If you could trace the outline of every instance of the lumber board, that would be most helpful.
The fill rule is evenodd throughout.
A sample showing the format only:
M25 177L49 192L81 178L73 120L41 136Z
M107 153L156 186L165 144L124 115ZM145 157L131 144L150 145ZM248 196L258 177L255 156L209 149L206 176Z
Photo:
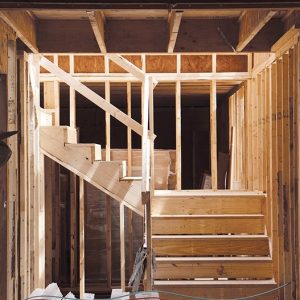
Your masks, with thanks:
M89 182L112 197L117 200L126 202L125 205L137 212L139 214L143 214L141 199L141 190L140 183L135 181L120 181L120 177L124 177L124 164L121 162L114 162L96 161L92 164L84 158L80 152L65 147L64 135L60 134L63 130L59 127L41 127L41 141L40 146L45 155L51 158L85 180ZM75 130L69 127L68 130L75 133Z
M227 197L226 195L216 196L212 195L208 196L170 197L154 197L152 201L152 214L157 215L168 215L183 214L190 215L197 214L195 215L208 214L262 214L262 208L265 204L265 196L247 196L239 195L235 196L230 194Z
M90 161L92 163L95 161L101 161L102 159L101 145L95 144L88 144L84 143L76 144L70 144L66 143L65 146L66 147L72 149L74 149L74 151L80 152L83 158Z
M240 23L239 42L236 48L238 52L243 50L251 41L258 33L264 26L276 13L275 11L267 10L248 10L242 17Z
M38 53L36 27L35 22L28 13L24 10L0 10L0 17L15 31L17 35L33 53Z
M96 39L100 50L102 53L106 53L107 51L105 41L105 20L102 11L88 11L87 14L89 19Z
M239 298L243 297L250 296L275 288L277 286L274 280L205 280L154 280L154 287L159 290L167 292L174 292L195 297L199 297L200 294L203 297L219 299L221 297L226 299L235 298ZM167 293L161 292L160 295L160 299L167 300L174 299L174 295L168 295ZM264 295L264 300L274 300L278 299L276 293L268 295ZM179 300L183 300L187 298L184 297L175 297Z
M169 21L169 41L168 45L167 50L168 53L172 53L174 50L176 42L177 37L179 30L181 19L182 19L183 11L172 11L170 12Z
M267 236L261 235L161 235L152 235L152 242L153 248L157 256L196 256L219 255L252 255L269 256L269 240Z
M173 215L160 215L158 216L152 215L152 230L153 234L224 234L229 233L238 234L242 233L255 234L263 234L265 229L264 222L264 216L260 214L256 215L250 215L244 214L246 215Z
M75 90L84 96L96 105L103 109L103 110L107 112L119 121L137 133L142 136L143 132L143 128L141 124L130 118L124 113L111 104L93 91L81 83L76 79L56 66L48 60L45 57L41 56L40 63L42 66L58 77ZM156 137L153 133L149 133L149 137L153 139Z
M272 259L267 257L167 257L169 258L157 257L157 270L155 274L155 279L178 279L201 278L238 278L257 279L272 279L273 275L272 270Z

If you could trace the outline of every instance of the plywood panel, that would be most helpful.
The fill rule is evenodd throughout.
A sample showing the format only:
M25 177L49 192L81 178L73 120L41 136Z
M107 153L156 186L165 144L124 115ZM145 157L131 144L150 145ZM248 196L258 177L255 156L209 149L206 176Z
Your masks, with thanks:
M175 73L177 70L176 55L147 55L146 58L146 72L149 73Z
M77 73L104 73L104 57L102 56L90 56L92 55L76 56L75 54L74 59L74 72Z
M46 58L53 63L54 63L54 56L50 55L45 55L45 59ZM41 67L40 68L40 73L49 73L45 68Z
M212 70L212 56L210 55L182 55L181 58L181 72L184 73L190 73L207 72L211 72Z
M217 72L247 72L248 70L248 56L246 55L217 55Z
M128 60L128 61L132 63L137 67L141 69L142 69L142 60L140 55L123 55L124 58ZM109 65L109 69L110 73L126 73L126 71L122 68L118 66L118 65L111 61L110 61Z
M67 72L70 72L70 57L68 56L58 56L58 66L62 69Z

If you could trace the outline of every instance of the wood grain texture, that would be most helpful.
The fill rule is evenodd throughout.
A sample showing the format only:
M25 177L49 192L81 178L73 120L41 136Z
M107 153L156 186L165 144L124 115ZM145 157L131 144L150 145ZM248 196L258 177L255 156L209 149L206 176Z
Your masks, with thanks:
M259 235L233 235L235 236L219 235L214 236L208 235L192 235L170 236L168 235L162 236L156 235L158 236L152 236L152 240L153 248L157 256L196 256L219 255L256 255L267 256L269 253L269 241L267 236Z
M271 279L273 275L272 270L272 261L270 258L262 257L206 257L185 257L181 258L179 257L171 258L157 258L157 270L155 274L155 279L176 279L181 278L185 279L192 278L232 278L265 279Z
M232 233L237 234L241 233L258 234L264 233L264 219L263 215L216 215L208 216L210 215L196 216L152 216L152 230L153 234L225 234Z

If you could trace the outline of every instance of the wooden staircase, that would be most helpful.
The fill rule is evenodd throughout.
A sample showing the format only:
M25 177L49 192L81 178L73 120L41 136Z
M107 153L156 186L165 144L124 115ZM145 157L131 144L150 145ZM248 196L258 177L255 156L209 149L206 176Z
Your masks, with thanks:
M276 285L273 279L272 261L270 253L269 238L266 234L264 214L266 198L264 194L256 192L242 192L224 191L220 192L196 191L155 191L154 197L152 201L152 243L157 261L157 270L154 274L154 289L193 296L222 299L247 296L274 288ZM256 299L277 299L273 293ZM162 294L160 299L175 299L172 295Z
M141 183L139 178L130 178L126 177L126 161L102 161L101 146L96 144L86 144L78 143L76 129L66 126L42 126L40 129L40 145L41 149L44 154L82 178L96 187L120 201L124 201L124 204L137 213L143 216L143 206L141 200Z

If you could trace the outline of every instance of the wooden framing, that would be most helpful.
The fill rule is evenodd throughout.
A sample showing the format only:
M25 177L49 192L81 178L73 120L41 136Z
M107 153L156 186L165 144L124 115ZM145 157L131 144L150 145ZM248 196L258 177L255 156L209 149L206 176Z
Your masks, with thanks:
M102 11L88 11L87 14L91 24L96 39L101 52L104 53L108 52L107 51L105 43L105 19L104 15Z
M19 284L19 280L17 275L19 271L18 268L18 263L19 257L15 250L19 247L18 239L19 237L17 229L18 225L19 213L18 209L19 204L18 165L18 136L13 136L8 139L8 145L12 151L12 156L7 164L7 244L7 273L8 277L7 292L7 299L14 299L18 296L15 294ZM7 130L12 131L18 130L18 109L16 89L17 80L16 67L16 42L13 40L8 40L8 67L7 86L8 88L7 93L8 101Z
M214 79L212 82L211 80L210 97L210 133L211 141L210 139L211 159L211 171L212 183L212 187L213 191L218 189L217 157L217 121L216 117L217 111L217 99L216 82Z
M276 47L276 59L271 62L259 71L254 73L254 77L251 81L251 91L248 90L249 80L247 84L247 88L244 93L247 98L246 108L251 111L251 115L247 114L247 120L252 119L252 122L242 122L239 126L245 127L247 134L245 139L241 140L236 147L239 148L241 143L246 145L247 152L237 152L239 159L243 159L244 155L252 160L248 165L246 172L246 187L255 190L259 189L267 192L266 218L267 232L271 237L271 251L273 263L273 274L278 285L288 282L292 283L277 293L279 298L293 299L298 292L295 286L295 281L298 285L297 265L294 260L298 252L296 244L300 242L296 233L298 229L295 219L295 213L299 215L297 200L298 190L296 183L298 179L296 170L299 166L299 160L295 153L299 151L298 145L299 131L299 101L298 97L299 89L299 40L293 36L289 40L289 49L285 42L279 41ZM232 100L237 98L240 103L243 94L236 92L231 98L230 106L238 105ZM234 122L232 114L229 119ZM249 101L249 96L252 101L252 107ZM298 38L298 32L291 32L295 34ZM254 167L249 169L250 163ZM286 36L282 40L287 41Z
M169 18L169 40L167 50L168 53L172 53L174 50L176 42L181 20L182 19L183 11L171 11Z
M28 11L14 10L1 10L0 13L0 18L1 18L15 31L17 35L26 45L29 49L35 53L38 53L37 42L36 28L34 20L31 17L27 12Z
M238 52L242 51L258 33L263 27L276 13L276 11L264 10L248 10L241 18L240 23L239 42L236 48Z
M79 247L80 245L79 253L80 257L79 261L80 277L80 298L84 299L85 289L85 257L84 228L84 221L85 223L84 213L85 209L84 208L85 204L84 197L84 179L80 178L79 181Z

